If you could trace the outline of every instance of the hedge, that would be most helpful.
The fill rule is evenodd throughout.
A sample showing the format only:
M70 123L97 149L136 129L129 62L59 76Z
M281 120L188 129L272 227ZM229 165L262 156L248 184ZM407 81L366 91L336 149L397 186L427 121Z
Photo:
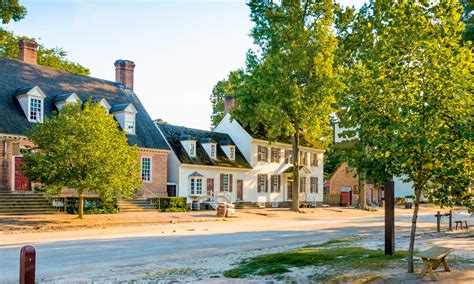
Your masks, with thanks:
M119 212L117 206L116 200L110 201L104 201L99 198L84 198L84 214L115 214ZM79 202L79 198L75 197L66 197L66 212L70 214L78 214Z
M187 202L186 204L187 198L185 197L160 197L156 198L153 198L152 202L155 207L161 211L159 212L186 212L187 210Z

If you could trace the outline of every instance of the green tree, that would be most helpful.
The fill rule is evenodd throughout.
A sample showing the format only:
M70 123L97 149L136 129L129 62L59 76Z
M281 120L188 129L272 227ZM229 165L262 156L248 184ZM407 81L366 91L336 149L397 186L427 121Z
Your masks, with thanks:
M20 5L18 0L1 0L0 3L0 18L3 24L8 24L11 20L16 21L18 21L24 18L27 12L26 8L24 6Z
M463 36L463 42L465 43L469 41L471 42L471 45L474 41L474 1L472 0L461 0L461 3L464 9L464 11L462 15L462 20L465 24L466 25Z
M231 111L234 117L254 132L262 131L269 141L291 138L293 147L293 190L292 211L299 211L299 153L300 137L315 147L326 147L331 140L332 130L329 116L332 111L336 86L336 78L334 70L334 56L336 40L332 30L334 6L331 0L319 1L284 1L278 2L267 0L256 0L248 2L251 12L251 19L255 25L251 32L255 44L260 48L256 51L248 51L246 69L233 73L230 79L232 92L235 96L239 107Z
M229 89L228 87L229 83L228 79L223 79L218 81L214 87L213 87L210 99L212 105L211 124L211 129L214 129L225 116L224 109L224 98L226 94L229 94Z
M83 109L80 103L67 105L57 114L43 123L37 124L27 132L28 139L38 147L26 155L27 165L24 173L33 181L42 183L48 191L57 193L63 188L75 189L79 198L79 217L82 218L84 205L84 193L95 192L105 200L120 197L131 198L136 190L140 188L142 182L139 176L140 166L137 146L128 146L126 132L118 130L118 125L111 115L106 115L104 109L97 103L85 102Z
M360 45L353 45L354 49L347 51L350 59L345 67L344 78L347 89L343 111L346 124L355 127L357 135L365 147L365 155L383 165L389 175L396 176L406 176L414 185L415 198L408 257L408 271L413 273L413 256L420 197L423 193L430 194L426 189L429 181L435 179L442 183L468 180L472 170L470 159L472 155L472 116L472 55L471 49L460 44L464 26L460 18L464 8L455 0L437 2L423 1L372 1L360 10L350 30L352 40L358 41ZM455 199L464 201L464 205L472 206L469 185L450 190L435 190L436 194L432 195L441 205L450 204L442 200L463 196Z
M160 118L156 118L154 121L155 123L166 124L170 124L168 122Z
M41 44L39 44L38 51L38 64L44 66L83 75L90 75L89 69L77 63L69 61L67 58L67 52L62 49L57 47L53 48L48 48ZM0 57L5 57L18 60L19 51L18 42L21 39L27 39L27 37L21 36L17 36L13 33L0 28Z

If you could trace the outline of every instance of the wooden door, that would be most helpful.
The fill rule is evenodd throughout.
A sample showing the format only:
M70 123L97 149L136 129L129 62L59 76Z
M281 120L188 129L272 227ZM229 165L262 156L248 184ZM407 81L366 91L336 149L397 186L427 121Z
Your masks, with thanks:
M214 179L210 179L212 178L208 179L207 180L207 195L209 196L213 196L214 190Z
M176 185L167 185L167 193L169 197L176 197Z
M237 180L237 199L238 201L242 201L243 199L243 180Z
M341 206L348 206L346 205L350 204L350 192L341 192L340 199Z
M24 158L22 157L15 157L15 191L27 191L31 190L31 183L21 170L21 165L25 163L26 162Z
M290 179L288 182L287 180L287 200L292 200L293 187L293 183Z

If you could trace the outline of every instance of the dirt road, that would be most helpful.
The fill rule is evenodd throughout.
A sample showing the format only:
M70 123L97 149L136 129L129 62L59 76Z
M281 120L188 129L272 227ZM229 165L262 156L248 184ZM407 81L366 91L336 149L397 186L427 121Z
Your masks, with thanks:
M381 211L361 213L361 211L344 209L344 212L329 212L323 209L313 209L304 214L295 214L284 211L274 211L270 210L240 213L240 217L221 222L166 224L98 229L77 231L14 234L0 234L0 282L15 282L18 277L18 250L25 244L33 244L37 250L37 281L84 281L101 280L105 281L147 279L145 277L159 277L161 273L176 271L182 278L185 274L188 280L197 280L223 271L240 259L263 253L281 251L309 243L316 243L342 237L363 236L380 241L383 237L383 216ZM399 245L405 246L411 218L411 211L397 210L397 235ZM432 210L425 210L419 218L419 232L432 232L436 229ZM474 241L463 243L463 250L470 254L474 253Z

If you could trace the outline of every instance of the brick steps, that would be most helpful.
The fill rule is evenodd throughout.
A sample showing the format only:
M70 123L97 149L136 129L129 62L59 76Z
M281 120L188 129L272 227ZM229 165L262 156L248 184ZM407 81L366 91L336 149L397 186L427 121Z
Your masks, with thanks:
M235 204L235 208L238 209L260 209L259 205L257 203L249 202L236 202Z
M117 204L120 212L136 212L153 211L157 212L157 210L150 202L150 200L146 199L133 199L131 200L119 200Z
M40 193L32 193L28 192L26 193L0 193L0 214L7 215L18 215L41 214L54 214L59 212L51 205L48 199L44 194Z

